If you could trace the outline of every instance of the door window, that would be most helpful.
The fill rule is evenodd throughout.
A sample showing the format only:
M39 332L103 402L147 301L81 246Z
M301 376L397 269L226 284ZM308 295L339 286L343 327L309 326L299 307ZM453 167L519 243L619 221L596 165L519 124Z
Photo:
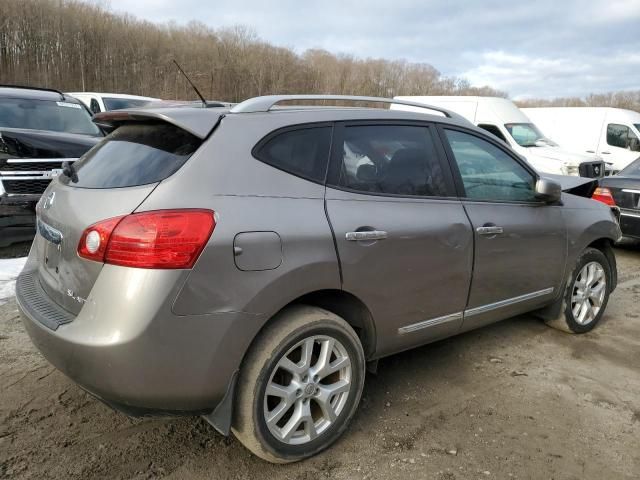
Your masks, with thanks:
M535 177L515 160L505 152L491 143L473 135L454 130L445 130L447 138L459 169L465 191L465 196L472 199L496 201L535 201Z
M344 129L343 145L338 185L349 189L369 193L414 196L443 197L448 195L442 167L438 159L431 135L427 127L392 125L368 125L366 126L351 126Z
M95 113L100 113L101 110L98 101L94 98L92 98L90 102L90 109L92 113L97 114Z
M614 124L607 124L607 145L628 149L635 151L640 151L640 142L634 132L624 125Z
M489 132L507 144L507 140L497 126L489 124L479 124L478 127L483 129Z
M265 163L298 176L317 182L324 183L331 143L331 127L324 127L300 128L282 132L257 145L254 156Z

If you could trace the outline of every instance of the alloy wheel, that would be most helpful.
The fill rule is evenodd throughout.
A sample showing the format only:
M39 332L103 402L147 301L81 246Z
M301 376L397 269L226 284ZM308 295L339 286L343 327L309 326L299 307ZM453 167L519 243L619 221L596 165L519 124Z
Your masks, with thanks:
M603 266L596 262L591 262L583 266L576 278L572 289L571 306L573 316L576 322L581 325L586 325L595 320L603 304L606 293L606 277Z
M352 373L351 361L346 349L337 339L324 335L316 335L299 341L281 357L271 373L265 392L263 412L266 425L273 436L281 442L291 445L300 445L310 442L322 434L334 423L345 407L351 389Z

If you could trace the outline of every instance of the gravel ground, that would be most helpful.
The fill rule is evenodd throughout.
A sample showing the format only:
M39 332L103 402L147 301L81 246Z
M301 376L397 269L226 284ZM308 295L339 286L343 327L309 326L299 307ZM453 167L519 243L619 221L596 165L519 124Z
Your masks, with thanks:
M599 327L584 336L573 336L551 329L532 317L523 316L382 360L377 375L369 375L360 409L348 433L332 448L311 460L287 466L273 466L253 457L234 439L221 437L200 418L129 419L94 400L48 364L33 348L23 329L13 300L0 307L0 478L111 479L121 478L222 479L375 479L425 478L434 479L538 478L545 479L632 479L640 476L640 248L617 249L620 284Z

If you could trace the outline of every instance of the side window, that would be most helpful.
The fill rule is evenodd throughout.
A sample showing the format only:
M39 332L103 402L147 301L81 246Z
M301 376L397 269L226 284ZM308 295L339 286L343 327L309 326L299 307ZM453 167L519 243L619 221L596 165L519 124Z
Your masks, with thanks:
M338 184L343 187L362 192L416 196L447 196L447 190L443 172L434 147L428 127L390 125L346 126L344 135L340 173Z
M626 125L612 124L607 124L607 145L623 148L628 148L635 151L640 150L639 145L639 141L636 135Z
M90 109L92 113L97 114L95 113L100 113L101 110L99 104L95 98L92 98L90 102Z
M489 124L479 124L478 127L483 129L487 131L495 136L504 142L507 143L506 139L497 126Z
M459 169L467 198L482 200L499 201L535 201L534 183L535 177L505 152L479 137L453 130L445 130L447 138Z
M254 154L257 159L277 168L313 181L323 183L325 178L330 149L332 126L303 128L283 132L267 140L264 144L260 145Z

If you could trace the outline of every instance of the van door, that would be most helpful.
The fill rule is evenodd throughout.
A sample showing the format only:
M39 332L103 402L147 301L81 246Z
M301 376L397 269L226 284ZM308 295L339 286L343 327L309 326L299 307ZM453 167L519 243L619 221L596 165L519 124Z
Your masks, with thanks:
M567 236L561 206L544 204L535 199L534 187L537 177L531 170L501 147L499 142L494 142L466 129L447 127L442 129L442 136L457 175L459 193L474 230L475 242L473 277L463 324L464 331L537 308L557 297L562 283L567 253Z
M338 124L334 136L332 160L326 193L326 208L334 234L341 267L343 289L361 299L367 306L376 322L378 344L376 354L384 355L457 333L461 325L471 277L473 246L473 237L470 225L460 201L456 198L450 170L443 160L441 146L434 141L433 127L426 123L366 122Z
M602 135L599 147L599 154L601 154L605 162L612 163L612 168L616 173L624 168L640 156L640 139L630 126L620 123L616 123L607 119Z

